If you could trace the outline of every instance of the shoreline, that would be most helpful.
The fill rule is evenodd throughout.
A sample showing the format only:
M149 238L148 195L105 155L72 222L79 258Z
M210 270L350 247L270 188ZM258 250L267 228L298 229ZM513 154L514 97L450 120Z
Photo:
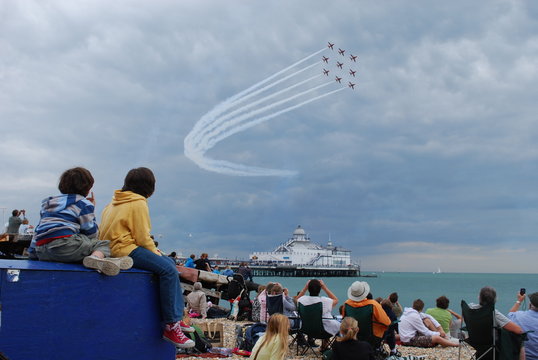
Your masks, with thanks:
M458 347L450 347L444 348L438 345L438 346L431 348L421 348L397 345L397 350L404 356L412 355L417 356L426 356L424 360L452 360L458 358ZM253 323L246 321L234 321L223 318L221 319L191 319L192 324L198 324L206 322L217 322L223 324L224 336L224 347L234 349L236 340L235 337L235 326ZM295 347L290 349L286 358L288 360L299 360L303 359L310 360L319 360L320 357L309 356L307 357L295 355ZM470 358L473 352L469 346L463 346L461 349L462 357L466 358ZM248 357L237 355L233 355L227 359L247 359ZM193 356L189 357L181 357L181 359L192 360L201 359L198 357ZM214 358L220 358L217 354Z

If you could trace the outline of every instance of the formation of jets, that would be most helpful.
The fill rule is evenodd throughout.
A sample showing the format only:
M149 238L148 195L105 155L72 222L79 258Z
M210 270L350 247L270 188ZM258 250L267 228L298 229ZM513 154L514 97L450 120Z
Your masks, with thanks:
M349 60L356 63L358 56L349 53ZM343 70L344 62L336 61L336 67ZM338 54L345 58L345 49L338 48ZM355 78L356 76L356 70L349 69L349 75ZM343 80L342 74L339 78L338 74L335 78L335 81L341 84L342 78ZM353 90L356 84L349 81L348 82L347 86ZM330 50L334 50L334 43L328 42L327 46ZM329 64L329 57L322 56L322 61L327 64ZM323 68L323 74L328 77L330 70Z

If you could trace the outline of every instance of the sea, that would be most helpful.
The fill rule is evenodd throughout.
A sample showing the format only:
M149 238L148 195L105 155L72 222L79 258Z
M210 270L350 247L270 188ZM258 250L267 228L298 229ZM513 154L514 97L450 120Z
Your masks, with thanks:
M353 281L366 281L369 285L374 298L381 297L386 298L391 292L397 292L399 296L399 302L404 307L411 307L413 300L420 298L425 302L425 309L436 306L435 299L444 294L450 301L449 308L456 312L461 314L461 301L478 303L478 293L483 286L491 286L495 288L497 293L497 299L496 308L503 313L507 313L517 299L516 297L521 288L525 288L528 294L538 291L538 274L447 273L385 272L377 273L377 277L331 277L322 279L328 287L339 298L339 303L333 313L337 314L338 306L344 303L347 298L347 290ZM304 286L309 279L294 277L255 277L254 282L265 285L269 282L278 282L288 289L290 296L296 295ZM528 308L528 299L526 303L522 304L521 310Z

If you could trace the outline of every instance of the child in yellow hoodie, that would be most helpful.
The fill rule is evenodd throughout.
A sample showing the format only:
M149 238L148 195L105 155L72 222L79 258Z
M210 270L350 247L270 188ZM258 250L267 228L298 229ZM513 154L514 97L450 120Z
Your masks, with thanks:
M155 178L153 173L149 168L141 167L128 171L121 190L116 190L111 203L106 206L102 213L100 228L100 238L110 240L111 253L115 256L130 256L134 261L133 267L151 271L159 277L159 291L162 317L166 324L162 338L181 348L187 348L194 347L195 343L184 335L183 331L191 332L195 330L182 322L184 303L178 272L173 260L167 256L162 255L156 247L154 242L150 235L151 225L147 200L153 193L155 189Z

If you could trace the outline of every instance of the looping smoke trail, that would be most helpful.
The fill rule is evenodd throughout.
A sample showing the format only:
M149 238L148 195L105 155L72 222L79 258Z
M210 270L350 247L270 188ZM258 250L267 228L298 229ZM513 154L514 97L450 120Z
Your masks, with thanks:
M207 113L197 122L189 134L184 139L184 154L201 168L223 174L239 176L294 176L297 171L271 169L242 165L223 160L218 160L210 158L204 155L219 142L239 132L320 99L345 89L343 87L317 95L316 91L335 82L331 81L316 85L315 81L321 77L321 70L317 74L304 79L295 79L321 63L319 61L296 70L290 74L283 76L286 72L292 70L327 49L322 49L306 57L246 89L222 102ZM248 103L244 103L248 100L289 80L294 83L258 99L254 99ZM299 90L298 92L281 99L277 99L294 90ZM299 99L298 103L279 109L282 105L292 103ZM263 103L267 105L256 108ZM307 99L299 100L300 96Z

